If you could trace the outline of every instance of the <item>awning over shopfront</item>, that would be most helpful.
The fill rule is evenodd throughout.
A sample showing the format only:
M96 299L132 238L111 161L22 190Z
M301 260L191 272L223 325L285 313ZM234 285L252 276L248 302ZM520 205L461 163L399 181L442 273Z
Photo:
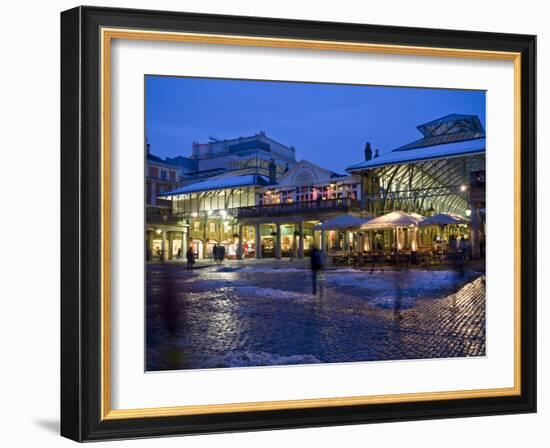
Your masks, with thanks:
M394 211L371 220L361 226L359 230L367 230L390 229L405 227L417 227L424 218L417 214L413 215L402 211Z
M425 219L418 225L421 227L434 226L457 225L468 224L469 222L468 220L458 215L450 213L441 213Z
M364 224L365 224L374 218L370 217L359 217L348 214L344 214L336 217L332 219L327 220L314 226L314 230L320 230L324 231L340 229L344 230L359 229Z

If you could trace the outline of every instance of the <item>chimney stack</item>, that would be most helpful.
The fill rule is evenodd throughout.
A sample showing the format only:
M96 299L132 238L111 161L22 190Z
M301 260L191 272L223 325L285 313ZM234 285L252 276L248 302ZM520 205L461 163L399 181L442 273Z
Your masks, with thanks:
M365 156L365 161L370 161L372 158L372 151L370 142L367 142L365 146L364 152Z
M277 183L276 172L276 165L274 159L271 159L270 163L269 164L269 184L275 184Z
M375 152L374 158L378 158L379 156L379 149L376 149Z

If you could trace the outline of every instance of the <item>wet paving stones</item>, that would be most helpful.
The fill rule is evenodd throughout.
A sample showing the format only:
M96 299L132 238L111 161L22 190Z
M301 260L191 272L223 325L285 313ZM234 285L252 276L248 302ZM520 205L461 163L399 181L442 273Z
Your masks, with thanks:
M311 273L306 269L275 263L271 265L251 266L235 263L220 267L214 266L189 272L180 264L151 264L147 266L147 370L214 368L271 365L462 357L485 355L485 291L484 278L479 272L429 271L414 270L376 272L372 273L351 269L324 271L319 280L319 294L314 296L311 290Z

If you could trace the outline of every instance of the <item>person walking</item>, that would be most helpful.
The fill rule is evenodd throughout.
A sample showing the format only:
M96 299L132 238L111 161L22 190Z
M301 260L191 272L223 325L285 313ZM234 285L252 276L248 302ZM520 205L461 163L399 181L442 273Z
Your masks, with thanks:
M467 258L468 260L468 242L466 238L465 238L463 234L460 240L458 248L462 259L466 260Z
M186 254L187 262L187 268L188 270L192 270L193 269L193 265L195 261L195 257L192 246L189 246L189 248Z
M322 269L322 254L320 250L313 246L311 251L310 258L311 265L312 281L312 291L313 295L317 295L317 288L319 271Z
M225 246L222 245L218 247L218 256L219 264L222 264L223 261L225 256Z
M213 259L217 264L218 260L218 247L216 242L212 250Z
M450 257L452 261L456 262L458 258L458 250L457 252L458 246L457 241L455 236L454 234L449 237L449 249Z

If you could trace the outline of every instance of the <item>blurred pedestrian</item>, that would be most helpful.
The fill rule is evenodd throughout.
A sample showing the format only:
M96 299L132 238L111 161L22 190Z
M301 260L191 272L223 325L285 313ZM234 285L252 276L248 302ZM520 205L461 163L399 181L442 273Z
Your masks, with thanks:
M212 250L213 259L216 263L218 260L218 247L216 242Z
M468 259L468 242L464 235L462 235L461 239L460 239L458 248L461 255L462 259Z
M313 295L317 295L317 288L319 271L323 268L322 256L322 252L313 245L310 256L312 279L312 291Z
M193 265L195 261L195 257L192 246L189 246L189 248L186 254L187 262L187 268L188 270L192 270L193 269Z
M222 245L218 247L218 259L220 265L223 261L225 256L225 246Z
M459 257L458 250L458 243L456 238L454 234L451 234L449 238L448 244L449 254L450 259L455 265L457 262Z

